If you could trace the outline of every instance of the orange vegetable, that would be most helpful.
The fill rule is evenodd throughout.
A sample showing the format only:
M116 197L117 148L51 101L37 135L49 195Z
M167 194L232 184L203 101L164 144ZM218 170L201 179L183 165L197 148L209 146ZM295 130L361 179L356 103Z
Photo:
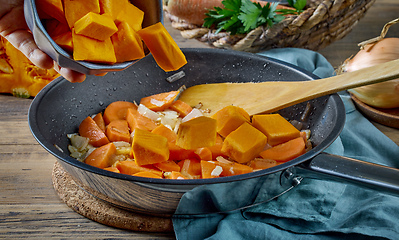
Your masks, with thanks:
M293 159L303 154L305 150L305 143L302 137L299 137L284 143L277 145L262 152L259 155L265 159L270 159L275 160L281 162L285 162Z
M249 173L253 171L253 168L249 166L237 163L232 161L227 163L228 162L215 161L211 161L215 164L222 167L223 171L221 174L221 176L230 176L242 174Z
M175 179L179 180L186 179L188 178L186 177L182 174L180 172L172 171L170 175L169 174L169 179Z
M176 142L177 136L177 134L173 131L167 127L161 124L152 130L152 134L153 133L163 136L167 138L168 142L172 143Z
M83 120L79 126L79 132L80 136L84 137L89 138L89 143L95 147L98 147L106 144L110 142L105 134L91 117L87 117L87 118Z
M201 172L202 178L212 178L219 177L223 170L222 167L219 166L209 161L203 161L203 159L200 163L201 167Z
M44 19L50 17L56 19L60 22L66 24L67 24L67 22L65 18L63 5L62 0L36 0L35 3L36 3L36 7L38 11L40 19Z
M227 106L215 113L212 117L213 118L217 120L217 131L221 136L225 137L231 132L235 130L245 122L250 122L250 117L248 113L243 109L239 107L235 106Z
M84 162L89 165L103 169L107 167L109 167L113 164L112 159L116 152L116 148L114 144L113 143L109 143L96 149L86 158Z
M222 137L219 135L217 135L216 138L215 145L207 148L212 152L212 159L216 159L216 157L221 156L225 156L225 155L222 151L223 141L224 141Z
M118 26L118 32L111 36L111 39L113 44L117 62L122 62L134 60L143 58L145 55L143 44L139 35L131 28L127 22L121 22Z
M178 99L172 103L170 107L170 109L175 111L178 112L180 117L184 117L189 113L192 111L192 107L186 103Z
M169 152L169 160L180 160L191 159L196 158L196 154L193 152L196 150L190 149L184 149L178 146L174 143L169 142L168 144Z
M128 161L121 161L116 163L115 166L119 169L120 173L124 174L131 175L141 172L150 172L159 176L162 176L162 172L153 168L152 168L145 166L139 166L135 161L131 161L127 160Z
M130 108L136 109L137 107L134 103L125 101L115 101L108 105L104 111L103 117L106 125L110 123L111 121L120 119L124 120L126 119L127 111Z
M298 137L300 136L300 131L297 129L289 122L279 114L265 114L263 115L254 115L252 118L252 125L266 135L268 139L268 143L272 146L274 146Z
M111 167L113 166L104 168L104 170L110 171L116 173L120 173L119 169L115 167Z
M167 172L171 172L173 171L180 172L180 166L174 161L169 161L171 160L163 162L153 164L154 166L162 171Z
M72 31L73 51L73 56L74 60L79 61L86 61L104 63L111 64L116 62L116 58L114 50L111 39L109 38L103 41L98 40L78 34L74 30Z
M162 179L162 177L158 175L151 172L139 172L132 175L135 176L142 177L153 178L157 178Z
M76 34L84 35L84 36L96 39L102 41L104 41L109 38L118 31L118 29L114 22L112 18L106 15L100 15L99 13L89 12L81 18L75 22L74 28Z
M171 106L173 102L179 93L179 91L173 91L169 92L161 93L142 98L140 102L140 104L142 104L151 110L156 111L162 111Z
M212 160L212 153L210 149L205 147L206 148L197 148L194 153L195 153L198 159L203 160L208 160L206 161Z
M267 137L261 132L252 126L248 123L244 123L238 128L234 131L229 134L225 139L222 148L222 152L239 163L245 163L253 159L258 156L265 146L267 141Z
M64 7L65 17L69 26L71 29L73 28L76 21L77 21L88 13L91 12L96 13L100 13L100 8L99 1L97 0L87 0L83 1L73 0L63 0L64 2Z
M107 125L106 131L106 135L111 142L118 141L130 142L130 133L128 124L126 120L114 120Z
M210 147L215 145L216 137L217 133L216 132L216 120L205 116L194 118L186 122L181 123L179 127L178 133L178 137L176 143L176 145L185 149L195 149L203 147Z
M183 66L187 63L185 56L181 50L173 39L162 24L160 22L142 29L138 31L138 33L152 54L155 60L159 66L166 72L173 71L177 70Z
M136 129L140 129L148 131L151 131L157 127L156 123L150 119L142 115L134 108L130 108L127 110L126 119L129 125L130 129L131 132Z
M67 32L71 32L66 22L65 23L61 23L59 20L55 19L47 19L45 23L45 25L47 32L52 38L59 35L63 34Z
M64 33L53 37L52 38L56 44L60 46L62 48L67 52L69 53L73 53L73 47L72 32L69 31Z
M177 164L179 165L181 169L180 171L185 177L190 178L200 178L201 174L201 163L199 160L191 159L187 159L182 161L181 161Z
M132 29L137 32L138 31L143 28L142 27L142 23L144 18L144 12L129 2L124 0L120 2L118 0L118 4L122 5L123 7L122 11L117 15L115 19L115 23L118 24L122 22L127 22Z
M106 130L105 123L101 112L97 114L96 114L93 119L102 131L105 132Z
M167 161L169 158L169 151L167 139L165 137L143 130L139 129L135 129L132 145L132 154L136 162L139 166L157 163Z
M256 158L252 160L251 160L249 164L248 165L254 169L265 169L276 166L277 164L278 163L274 160L268 159Z
M126 5L129 3L128 0L99 0L100 6L100 14L105 14L110 16L114 21L118 15L122 12Z

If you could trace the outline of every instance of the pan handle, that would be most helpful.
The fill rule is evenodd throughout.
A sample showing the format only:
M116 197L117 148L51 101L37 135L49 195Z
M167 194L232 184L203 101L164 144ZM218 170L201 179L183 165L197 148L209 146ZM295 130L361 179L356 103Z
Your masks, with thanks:
M297 166L295 170L297 174L305 178L318 178L322 175L324 179L332 180L346 183L350 183L380 191L398 196L399 196L399 169L384 166L354 159L326 153L321 153L312 159Z

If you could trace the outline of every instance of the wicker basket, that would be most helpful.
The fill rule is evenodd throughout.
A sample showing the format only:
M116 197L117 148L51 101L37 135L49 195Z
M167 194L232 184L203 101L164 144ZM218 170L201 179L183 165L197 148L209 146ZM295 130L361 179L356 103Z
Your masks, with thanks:
M185 22L170 14L165 9L165 16L170 19L173 28L180 30L183 37L190 39L196 39L217 48L233 49L238 51L257 52L273 48L293 47L310 49L315 51L324 48L333 42L342 38L347 35L376 0L308 0L307 6L304 12L296 16L289 16L279 23L270 28L259 27L244 35L231 35L225 32L220 32L216 35L214 30L195 25Z

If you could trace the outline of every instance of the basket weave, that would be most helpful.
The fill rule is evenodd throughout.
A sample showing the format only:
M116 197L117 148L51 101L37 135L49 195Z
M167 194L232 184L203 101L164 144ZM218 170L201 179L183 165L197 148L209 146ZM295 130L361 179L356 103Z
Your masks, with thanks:
M257 52L274 48L292 47L309 49L316 51L326 47L333 42L342 38L347 35L363 16L376 0L308 0L305 10L299 15L286 17L285 19L271 28L259 27L244 35L231 35L226 32L221 32L215 34L216 30L205 28L185 22L170 14L165 10L165 16L170 19L172 27L179 30L184 38L195 39L208 44L216 48L222 48L250 52Z

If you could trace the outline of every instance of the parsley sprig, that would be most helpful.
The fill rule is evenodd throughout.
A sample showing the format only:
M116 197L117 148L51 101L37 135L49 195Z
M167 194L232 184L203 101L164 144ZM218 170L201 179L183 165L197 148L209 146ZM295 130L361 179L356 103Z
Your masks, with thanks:
M232 34L244 34L249 32L259 26L268 26L270 27L284 19L287 14L299 14L306 5L306 0L288 0L289 4L296 9L295 10L287 9L282 9L276 10L278 3L267 3L266 5L262 6L258 3L253 2L249 0L224 0L222 3L224 7L215 7L207 13L203 26L207 28L216 27L216 33L217 33L223 30Z

